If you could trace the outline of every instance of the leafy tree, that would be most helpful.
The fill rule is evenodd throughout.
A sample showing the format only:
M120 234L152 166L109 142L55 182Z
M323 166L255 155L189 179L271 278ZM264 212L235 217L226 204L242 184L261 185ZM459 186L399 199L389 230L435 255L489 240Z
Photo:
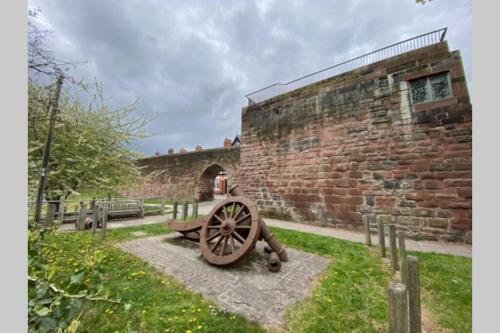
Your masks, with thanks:
M134 140L145 137L144 128L149 121L145 117L136 115L137 103L115 110L110 110L104 102L100 86L96 84L96 94L93 102L86 104L64 92L59 102L59 110L54 131L54 137L49 164L49 172L46 195L49 199L56 199L85 191L97 190L115 193L123 186L128 186L141 179L140 171L133 160L142 156L129 148ZM51 86L42 86L30 80L28 88L28 161L29 193L32 198L36 192L36 187L39 177L45 139L48 128L48 123Z

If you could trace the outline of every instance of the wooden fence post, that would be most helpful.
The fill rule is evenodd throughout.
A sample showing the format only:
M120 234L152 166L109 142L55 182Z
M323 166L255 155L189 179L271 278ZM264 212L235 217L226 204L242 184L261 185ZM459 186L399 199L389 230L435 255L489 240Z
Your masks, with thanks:
M83 230L84 228L85 221L86 215L86 209L82 200L80 203L80 208L78 216L77 225L77 230Z
M409 319L410 333L421 333L421 305L420 292L419 269L419 261L417 257L411 256L407 256L408 273L408 281L407 283L408 289Z
M90 202L90 205L89 209L92 210L95 208L96 203L96 199L94 196Z
M193 202L192 211L192 216L193 218L197 218L198 216L198 202L196 201Z
M407 289L405 285L397 282L392 282L389 287L388 293L389 303L389 333L408 333L408 322Z
M183 205L183 216L182 214L183 220L186 220L188 216L189 204L188 200L187 202L186 200Z
M106 240L107 225L108 215L108 207L106 204L103 209L102 215L101 230L101 238L102 240Z
M165 213L165 199L163 198L161 199L160 208L160 215L164 215Z
M143 220L145 212L144 207L144 199L140 199L140 203L139 201L141 210L140 212L140 216Z
M379 221L378 222L378 231L379 243L381 254L382 257L386 257L386 253L385 240L384 226L383 222Z
M62 196L59 201L59 207L58 216L58 220L62 223L64 219L65 206L64 202L64 198Z
M50 226L53 224L55 212L55 204L51 203L48 204L48 206L45 221L45 226Z
M177 219L178 207L178 203L176 200L173 205L173 218L174 220Z
M364 223L365 239L365 243L367 246L371 246L372 244L371 240L370 225L368 220L365 220Z
M399 270L398 255L397 247L396 232L396 226L392 223L389 227L390 246L391 248L391 260L392 268L395 272Z
M99 212L100 206L94 206L93 215L92 230L92 234L95 235L96 233L97 226L98 222Z
M401 281L405 284L407 284L407 269L406 252L405 237L405 233L401 231L399 231L397 236L398 236L400 263Z

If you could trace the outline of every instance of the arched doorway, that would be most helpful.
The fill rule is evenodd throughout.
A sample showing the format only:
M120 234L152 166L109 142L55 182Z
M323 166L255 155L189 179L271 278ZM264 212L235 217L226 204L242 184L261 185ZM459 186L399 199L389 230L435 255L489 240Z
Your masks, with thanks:
M224 195L227 193L228 183L228 176L226 171L223 167L218 164L212 164L203 171L200 177L199 187L198 192L198 201L210 201L214 199L214 194L220 195Z

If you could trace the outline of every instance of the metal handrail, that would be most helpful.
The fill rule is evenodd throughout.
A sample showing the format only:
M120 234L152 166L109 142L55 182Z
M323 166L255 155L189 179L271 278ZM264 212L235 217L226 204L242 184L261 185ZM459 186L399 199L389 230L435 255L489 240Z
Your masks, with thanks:
M447 31L447 27L440 29L404 40L340 63L285 83L276 83L245 95L248 100L250 105L259 103L263 101L274 97L303 87L341 74L379 61L417 49L435 44L443 41Z

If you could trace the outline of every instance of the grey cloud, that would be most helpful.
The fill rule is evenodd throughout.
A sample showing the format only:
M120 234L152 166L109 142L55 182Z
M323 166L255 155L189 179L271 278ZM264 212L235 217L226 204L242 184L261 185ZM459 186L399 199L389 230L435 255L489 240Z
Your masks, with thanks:
M448 25L450 47L462 51L468 81L471 86L471 24L470 1L443 0L430 2L423 6L412 1L367 0L345 1L167 1L50 1L30 0L29 5L42 7L41 20L49 23L57 33L52 45L61 59L88 60L87 65L80 66L73 74L90 81L95 77L103 83L104 92L115 97L109 102L116 106L128 104L138 98L140 112L158 116L148 129L154 136L136 143L135 147L149 155L158 150L164 154L169 147L192 149L199 144L205 147L221 146L225 137L232 137L240 131L241 109L246 103L244 94L273 83L287 81L394 42Z

